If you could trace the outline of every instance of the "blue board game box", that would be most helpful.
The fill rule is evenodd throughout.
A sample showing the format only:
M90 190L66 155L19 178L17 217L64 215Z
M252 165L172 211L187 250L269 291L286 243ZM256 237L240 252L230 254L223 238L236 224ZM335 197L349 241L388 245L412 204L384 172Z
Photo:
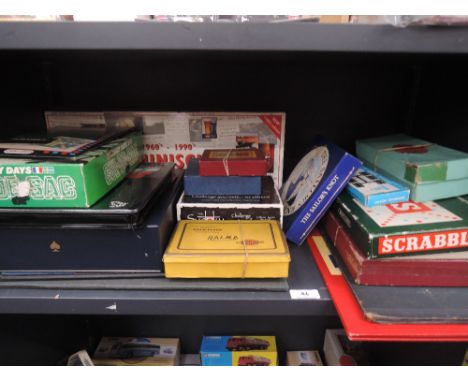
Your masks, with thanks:
M283 227L289 240L297 244L301 244L316 225L335 199L362 165L359 160L336 145L322 137L318 136L314 139L312 149L301 160L296 166L281 190L281 195L284 205L284 214Z
M262 191L262 178L259 176L203 176L199 175L199 160L194 158L189 161L184 178L184 184L185 194L191 196L206 196L215 195L219 196L224 195L261 195Z
M357 171L356 175L352 177L346 189L352 196L365 206L372 207L381 205L405 202L409 201L410 190L409 188L389 179L378 173L373 171L366 167L363 167Z

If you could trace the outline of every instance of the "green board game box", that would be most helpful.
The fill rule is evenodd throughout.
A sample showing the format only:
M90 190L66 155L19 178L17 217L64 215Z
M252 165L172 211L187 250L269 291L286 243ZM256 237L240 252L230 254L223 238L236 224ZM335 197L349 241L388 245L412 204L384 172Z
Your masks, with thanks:
M370 258L380 258L396 256L416 255L467 250L468 245L468 195L438 201L420 202L411 201L372 207L367 207L361 204L347 193L341 193L332 206L332 210L345 226L359 248Z
M107 143L97 149L76 157L73 161L59 161L9 158L0 158L0 207L27 208L86 208L91 206L123 180L127 174L141 162L143 157L143 142L141 133L133 133Z
M359 158L370 163L370 169L377 170L382 169L399 180L403 180L411 183L418 184L426 182L438 182L468 178L468 154L466 153L403 134L397 134L378 138L366 139L356 141L356 153Z

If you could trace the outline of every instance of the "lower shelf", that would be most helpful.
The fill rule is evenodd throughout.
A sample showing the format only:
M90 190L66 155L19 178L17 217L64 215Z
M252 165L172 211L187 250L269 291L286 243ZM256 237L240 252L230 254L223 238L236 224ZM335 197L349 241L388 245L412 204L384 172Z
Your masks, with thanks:
M311 256L307 244L300 247L291 245L291 255L292 259L288 284L290 290L302 290L317 291L312 298L301 296L292 298L289 291L258 291L250 290L234 291L158 290L125 290L125 280L122 280L122 288L113 290L87 289L41 288L16 287L0 288L0 313L53 314L87 314L110 315L240 315L284 316L336 315L335 309L318 270Z

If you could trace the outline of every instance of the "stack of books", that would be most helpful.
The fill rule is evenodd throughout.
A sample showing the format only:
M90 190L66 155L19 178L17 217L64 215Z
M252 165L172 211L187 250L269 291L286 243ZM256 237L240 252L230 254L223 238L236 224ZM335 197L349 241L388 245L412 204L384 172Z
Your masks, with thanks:
M399 286L442 286L451 287L468 286L468 196L464 196L468 191L468 154L400 134L395 136L357 141L357 155L367 165L350 182L345 193L340 194L323 221L323 226L331 242L336 248L347 269L356 283L362 285Z
M201 278L278 278L287 277L290 259L288 247L280 224L282 216L282 205L272 179L266 175L271 164L258 149L249 149L205 150L200 159L191 159L184 177L184 194L178 204L178 213L180 220L164 256L165 272L166 277Z
M161 165L142 165L143 145L141 132L132 129L96 140L65 137L45 138L27 137L0 143L0 184L3 195L0 201L0 235L3 239L4 245L0 260L0 278L34 278L102 276L108 275L162 272L162 254L175 222L175 205L180 193L183 173L175 170L173 164Z
M200 160L192 159L189 163L185 176L185 191L177 205L178 220L279 220L282 224L283 212L283 205L272 177L267 175L267 170L270 165L268 161L258 149L238 149L236 150L205 150Z

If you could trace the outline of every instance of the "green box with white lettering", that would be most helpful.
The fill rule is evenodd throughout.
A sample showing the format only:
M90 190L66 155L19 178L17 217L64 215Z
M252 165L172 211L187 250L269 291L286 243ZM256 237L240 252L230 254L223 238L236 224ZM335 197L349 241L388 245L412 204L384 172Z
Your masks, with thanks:
M85 153L71 162L27 159L0 158L0 207L27 208L86 208L91 206L123 180L143 159L143 142L141 133L133 133L107 143L97 149Z

